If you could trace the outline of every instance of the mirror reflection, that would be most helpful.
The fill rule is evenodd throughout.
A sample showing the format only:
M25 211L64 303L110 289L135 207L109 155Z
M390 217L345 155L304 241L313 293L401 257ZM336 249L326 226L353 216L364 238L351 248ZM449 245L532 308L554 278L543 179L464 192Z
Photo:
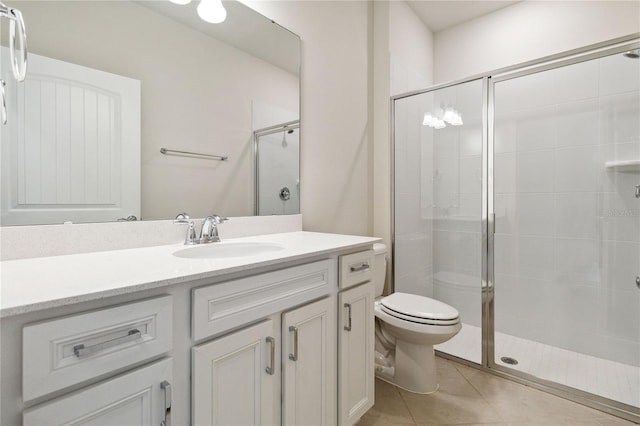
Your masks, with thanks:
M227 216L243 216L255 214L286 214L299 213L299 127L286 127L299 120L299 66L300 44L299 37L236 1L222 1L228 16L220 25L203 22L196 12L198 2L180 6L167 1L13 1L10 6L21 9L28 29L29 67L26 81L18 84L10 76L6 35L3 31L1 69L6 85L8 124L2 127L2 225L96 222L132 218L148 220L171 219L184 210L193 218L216 213ZM161 153L163 149L204 155L169 155ZM266 136L260 132L275 128L280 130Z

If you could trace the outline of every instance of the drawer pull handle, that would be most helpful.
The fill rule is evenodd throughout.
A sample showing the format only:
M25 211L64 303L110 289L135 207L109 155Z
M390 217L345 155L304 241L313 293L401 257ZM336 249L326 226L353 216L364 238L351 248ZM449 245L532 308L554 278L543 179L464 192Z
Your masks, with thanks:
M129 342L134 341L141 337L141 332L137 329L131 329L127 335L113 339L87 347L83 344L76 345L73 347L74 355L80 358L106 349L112 347Z
M275 340L273 337L269 336L270 337L266 337L266 342L270 344L270 365L266 367L265 372L270 375L274 375L275 373Z
M298 328L294 326L289 326L289 331L294 333L294 349L293 353L289 354L289 359L293 361L297 361L298 359Z
M161 422L160 426L171 426L171 412L172 400L171 385L167 380L162 381L160 385L162 390L164 390L164 417Z
M360 272L366 270L368 270L370 267L371 266L367 263L365 262L357 266L350 266L350 272L354 273L355 272Z
M348 309L348 325L346 325L344 326L344 330L350 332L352 329L352 313L351 304L345 302L344 307Z

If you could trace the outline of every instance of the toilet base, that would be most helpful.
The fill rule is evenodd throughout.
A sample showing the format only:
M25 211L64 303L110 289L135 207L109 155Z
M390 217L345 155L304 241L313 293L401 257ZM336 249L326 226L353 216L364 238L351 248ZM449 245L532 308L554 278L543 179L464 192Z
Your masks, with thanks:
M438 391L439 389L439 384L437 385L436 390L435 390L431 392L419 393L421 392L416 392L410 389L407 389L401 386L394 382L393 378L391 378L385 375L381 374L376 374L376 378L392 385L411 393L422 394L432 394Z
M404 341L397 341L395 351L395 361L392 369L386 369L386 371L393 372L393 375L385 373L385 369L376 368L376 376L382 380L413 393L424 394L428 394L436 392L439 386L437 381L435 361L435 355L433 346L421 344L414 344Z

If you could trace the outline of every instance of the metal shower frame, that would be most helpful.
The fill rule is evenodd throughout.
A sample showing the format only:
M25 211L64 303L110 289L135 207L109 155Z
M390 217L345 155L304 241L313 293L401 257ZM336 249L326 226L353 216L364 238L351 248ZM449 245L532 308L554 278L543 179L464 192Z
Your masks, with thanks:
M640 48L640 32L630 35L572 50L465 78L394 96L390 99L390 124L391 233L392 255L391 270L391 289L395 290L395 110L395 101L478 80L482 81L482 168L481 219L482 272L481 289L482 317L482 363L478 364L462 358L437 351L439 355L494 374L635 422L640 422L640 408L629 405L571 387L537 377L511 368L496 364L494 351L495 345L494 337L495 327L494 284L495 280L494 261L494 243L493 238L495 231L494 192L494 94L495 84L502 81L599 58Z

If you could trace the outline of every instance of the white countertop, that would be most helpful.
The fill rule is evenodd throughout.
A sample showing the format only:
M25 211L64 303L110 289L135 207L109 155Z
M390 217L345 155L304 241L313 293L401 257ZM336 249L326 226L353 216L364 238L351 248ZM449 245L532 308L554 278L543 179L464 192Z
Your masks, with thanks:
M200 279L204 279L281 263L332 253L336 251L365 247L379 241L378 238L307 232L295 232L228 239L219 244L238 242L264 242L282 245L282 250L253 256L216 259L191 259L176 257L173 253L186 247L181 244L60 256L25 259L0 262L0 318L118 295L136 292Z

